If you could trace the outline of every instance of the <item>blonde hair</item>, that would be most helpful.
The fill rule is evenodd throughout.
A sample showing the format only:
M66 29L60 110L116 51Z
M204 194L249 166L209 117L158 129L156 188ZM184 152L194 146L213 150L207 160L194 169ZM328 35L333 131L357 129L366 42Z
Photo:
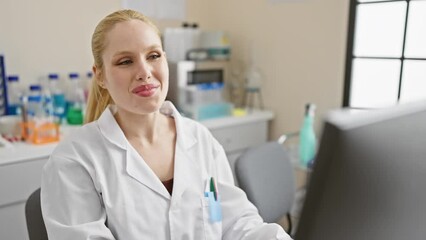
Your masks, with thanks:
M161 33L152 21L142 14L136 11L127 9L125 10L120 10L112 13L107 16L98 23L92 36L92 52L94 60L94 65L103 77L104 72L102 56L106 46L106 34L113 28L115 24L135 19L146 23L152 27L161 39ZM101 88L96 80L96 75L94 74L92 81L92 85L89 94L86 111L85 123L88 123L97 120L109 104L114 103L107 89Z

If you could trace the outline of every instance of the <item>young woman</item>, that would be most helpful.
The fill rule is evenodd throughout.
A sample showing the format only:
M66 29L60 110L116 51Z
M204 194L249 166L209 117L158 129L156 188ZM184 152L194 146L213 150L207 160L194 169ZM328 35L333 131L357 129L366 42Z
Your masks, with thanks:
M248 201L244 192L234 186L232 174L223 149L206 128L196 122L181 116L171 102L165 101L168 88L168 67L159 32L152 22L140 13L130 10L121 10L108 15L96 27L92 40L94 79L87 110L87 124L59 143L44 168L41 191L42 211L49 239L74 240L116 239L127 240L153 239L158 240L245 239L250 240L291 239L278 224L265 224L254 206Z

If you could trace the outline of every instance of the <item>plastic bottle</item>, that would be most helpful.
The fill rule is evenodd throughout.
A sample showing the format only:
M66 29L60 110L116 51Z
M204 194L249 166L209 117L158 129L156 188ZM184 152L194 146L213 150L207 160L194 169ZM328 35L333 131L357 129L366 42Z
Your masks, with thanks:
M7 115L19 115L21 112L21 103L20 99L22 95L22 91L19 84L19 76L15 75L11 75L13 76L8 76L7 80L8 80L7 88L8 96L8 104L7 109L6 111Z
M29 86L30 91L28 95L28 115L29 119L27 120L37 123L41 121L44 115L44 112L42 103L41 86L39 85L30 85L30 88Z
M82 87L80 82L79 75L76 73L71 73L69 74L70 84L68 93L67 106L67 111L66 116L68 124L73 125L79 125L83 123L84 116L85 102L84 91Z
M41 85L37 84L31 84L29 87L28 97L33 96L40 96L41 98Z
M59 75L57 74L52 73L48 75L50 92L51 92L53 100L53 115L56 123L61 123L64 121L65 117L66 104L66 100L64 92L61 87L59 81Z
M86 78L82 85L84 92L85 102L87 102L89 93L91 86L92 79L93 77L93 73L90 71L86 73Z
M314 120L315 105L308 103L305 107L305 114L302 125L300 131L299 153L300 163L302 166L309 167L311 166L314 160L316 152L316 138L314 128L313 126Z
M42 91L42 105L43 107L45 120L49 122L54 122L54 117L53 98L50 90L48 87L44 87Z

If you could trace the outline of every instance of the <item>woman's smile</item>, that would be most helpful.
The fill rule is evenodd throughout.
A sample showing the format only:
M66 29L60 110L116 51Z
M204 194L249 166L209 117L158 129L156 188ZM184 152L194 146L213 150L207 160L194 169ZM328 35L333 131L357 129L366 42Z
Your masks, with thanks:
M151 84L143 84L145 85L141 85L137 87L136 87L131 91L132 93L142 97L149 97L155 94L156 91L159 87L159 85Z

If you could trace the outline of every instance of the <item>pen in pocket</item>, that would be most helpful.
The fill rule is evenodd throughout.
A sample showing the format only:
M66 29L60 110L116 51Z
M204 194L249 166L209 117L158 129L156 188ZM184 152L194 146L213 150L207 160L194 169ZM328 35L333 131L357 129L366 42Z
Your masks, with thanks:
M213 177L211 177L210 182L210 192L213 192L215 201L217 201L218 195L217 186L215 181Z

